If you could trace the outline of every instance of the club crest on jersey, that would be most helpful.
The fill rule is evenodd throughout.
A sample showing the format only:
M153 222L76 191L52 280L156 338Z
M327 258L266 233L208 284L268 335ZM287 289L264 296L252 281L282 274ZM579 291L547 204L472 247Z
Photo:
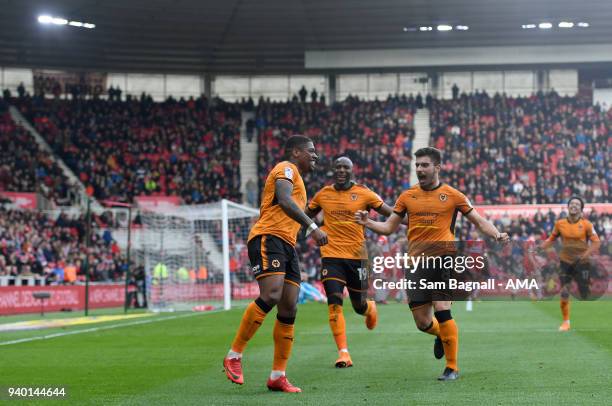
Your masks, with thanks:
M275 268L279 268L280 266L280 261L278 259L274 259L272 262L272 266Z
M322 272L322 276L326 276L328 274L328 270L327 269L323 269Z
M441 193L439 196L440 201L444 202L447 201L448 197L445 193Z
M351 194L351 199L352 201L356 201L358 197L357 194L353 194L355 193Z
M289 179L293 180L293 172L292 168L288 167L287 166L284 170L285 177Z

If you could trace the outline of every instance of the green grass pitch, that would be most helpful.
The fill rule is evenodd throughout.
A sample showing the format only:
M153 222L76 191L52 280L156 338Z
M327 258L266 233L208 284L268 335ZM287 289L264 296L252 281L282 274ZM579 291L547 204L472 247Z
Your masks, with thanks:
M435 379L444 369L443 360L435 360L432 354L433 338L416 330L407 305L393 304L379 307L379 326L373 331L366 330L362 317L345 308L349 346L355 367L341 370L332 367L337 353L329 330L326 305L313 303L300 306L296 326L296 338L288 370L289 379L304 390L301 394L270 393L265 386L272 360L272 341L273 311L246 350L244 358L245 386L231 384L223 374L221 364L240 319L242 309L209 314L187 315L162 321L0 346L0 386L67 386L69 397L60 404L128 405L179 404L217 405L256 404L268 405L288 403L321 405L394 404L481 405L537 404L598 405L609 404L612 394L612 301L572 302L572 331L563 334L556 331L560 321L559 301L524 302L476 302L472 312L465 312L465 303L456 303L452 309L460 331L460 379L455 382L439 382ZM0 343L15 339L101 326L90 326L22 333L0 333ZM41 400L34 403L49 404L55 401ZM15 320L0 317L0 323ZM175 315L153 316L162 318Z

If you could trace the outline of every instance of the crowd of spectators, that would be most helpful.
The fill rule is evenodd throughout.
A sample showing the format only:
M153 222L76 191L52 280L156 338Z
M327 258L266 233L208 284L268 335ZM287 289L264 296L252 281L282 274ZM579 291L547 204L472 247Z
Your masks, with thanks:
M292 134L305 134L313 139L319 159L315 173L307 175L308 196L312 196L323 186L332 182L332 164L334 159L342 155L348 156L354 163L354 172L357 182L364 184L376 192L388 202L392 202L399 191L409 186L409 172L414 135L413 120L415 105L413 98L403 97L391 97L383 101L362 101L355 97L349 97L344 101L328 106L319 102L302 102L295 100L283 103L268 102L261 100L257 107L256 124L259 140L259 161L260 189L271 168L283 158L284 141Z
M15 124L9 113L7 104L0 98L0 191L15 192L40 193L51 201L64 205L70 203L70 193L72 186L59 167L46 152L42 151L31 135L23 128Z
M322 187L333 182L332 164L335 158L344 155L349 157L354 163L353 171L356 181L369 187L391 205L400 191L409 187L409 174L414 136L413 118L416 110L415 100L411 97L390 97L383 101L363 101L350 96L344 101L328 106L313 97L311 102L306 101L306 94L303 88L299 100L295 96L290 102L278 103L260 100L257 107L255 125L258 131L259 151L259 185L260 191L271 168L283 158L285 140L292 134L305 134L313 139L319 160L316 171L305 176L308 197L312 197ZM315 277L319 262L318 251L308 239L299 239L297 250L302 253L302 264L309 278Z
M512 218L508 216L503 217L492 221L498 228L509 234L514 241L540 241L549 237L556 221L567 216L567 214L564 210L558 217L551 209L546 211L539 211L533 216L528 217L524 216L520 216ZM593 211L585 210L584 218L588 219L593 225L601 240L610 240L612 236L612 214L600 213ZM479 235L476 231L475 227L468 221L464 219L457 223L456 236L460 241L464 241L478 239Z
M612 113L577 97L562 97L554 92L518 98L482 93L456 95L454 100L438 100L428 96L427 103L431 113L432 144L444 152L442 180L460 189L476 204L560 203L575 193L593 203L611 201L612 167L612 139L609 135L612 121ZM409 187L409 171L414 133L412 122L415 106L424 107L422 99L390 97L385 101L366 102L350 96L346 101L329 106L307 101L303 91L299 98L286 103L260 102L257 109L256 126L259 136L260 190L271 167L281 159L283 143L290 134L306 134L314 140L320 159L317 172L305 178L310 197L323 185L331 183L331 161L340 154L348 155L354 162L356 180L369 186L391 205L403 190ZM539 239L551 231L554 220L549 215L540 214L534 219L503 219L501 225L517 239ZM317 249L307 240L301 240L305 269L312 276L318 267ZM610 232L610 216L593 214L595 227ZM378 239L372 235L369 240L374 246L379 245ZM469 232L457 235L464 240L471 236Z
M0 205L0 276L37 276L45 279L47 284L60 283L73 283L84 279L87 254L89 257L90 281L106 281L119 280L124 277L127 269L127 262L124 254L113 237L111 231L105 226L103 217L93 217L90 247L86 243L86 219L84 215L71 216L64 213L57 215L40 211L8 209Z
M304 91L288 102L272 102L261 99L255 107L252 100L233 104L203 98L155 103L149 96L120 98L115 89L111 100L92 99L56 100L22 95L15 103L96 198L128 202L140 195L180 196L185 204L207 203L224 198L240 200L239 146L241 110L252 107L256 113L255 119L246 125L248 134L257 134L259 185L247 185L248 200L256 203L256 192L261 190L271 168L283 158L284 141L294 133L312 137L320 159L315 172L305 177L309 198L323 186L332 183L332 161L343 154L353 159L355 180L373 189L391 206L401 192L409 187L414 135L413 119L417 106L423 105L423 100L404 96L391 96L385 100L365 101L352 97L329 106L312 94L309 102ZM562 97L553 92L517 98L482 93L455 95L453 100L426 99L431 114L432 144L444 152L442 180L460 189L476 204L561 203L573 194L582 195L588 203L611 202L612 166L612 139L609 135L612 111L607 112L577 97ZM82 268L84 219L53 220L40 213L2 211L0 274L26 273L48 274L59 263ZM0 187L30 192L38 182L44 184L57 200L65 197L67 182L55 165L39 152L26 132L15 127L0 104ZM540 240L549 234L556 218L552 211L529 218L502 218L496 222L516 240ZM125 263L113 243L98 239L93 246L100 248L92 258L94 278L111 279L120 276ZM250 280L244 231L233 226L231 240L238 252L230 266L236 281ZM309 239L298 240L305 271L313 278L320 267L318 251ZM373 253L403 244L401 231L384 242L368 232L368 243ZM588 214L601 238L611 238L611 215ZM475 230L465 220L456 230L459 240L476 238Z
M63 95L65 96L70 95L73 99L80 98L86 98L88 97L99 98L104 92L103 82L104 83L103 75L91 73L89 74L82 74L80 78L68 77L61 80L55 77L46 75L34 75L33 82L33 86L34 94L39 97L44 97L49 94L58 100ZM115 90L111 87L108 92L109 98L111 95L111 89Z
M445 152L445 160L442 169L442 178L464 192L477 204L560 203L573 193L582 196L589 202L610 202L612 198L612 136L612 110L608 111L592 105L591 101L576 97L562 97L554 92L535 94L529 97L512 98L496 94L492 97L484 93L463 94L452 100L433 100L430 107L432 135L432 144Z
M128 95L124 100L83 99L63 100L24 97L16 101L22 112L33 124L53 149L75 173L87 188L89 193L100 199L130 202L138 195L180 196L186 205L216 201L222 198L240 200L239 147L240 106L215 99L211 106L205 98L176 100L171 98L161 103L154 102L150 96L132 97Z
M239 135L240 111L248 106L244 103L228 104L216 99L212 106L203 98L156 103L144 95L139 98L114 96L111 100L53 100L24 96L19 99L21 109L97 198L130 201L137 195L174 195L182 197L186 204L214 201L221 197L240 198ZM562 97L552 92L517 98L481 93L456 95L453 100L427 99L431 114L432 144L444 151L443 179L464 192L476 204L556 203L573 194L579 194L590 202L610 202L612 175L610 124L612 114L577 97ZM252 135L257 130L259 146L259 190L269 170L282 156L283 143L290 134L299 133L311 136L315 141L320 159L317 171L308 178L309 196L331 180L331 161L340 154L346 154L355 162L355 177L392 203L400 192L409 186L409 173L414 132L412 121L416 106L423 103L411 97L391 97L383 101L362 101L355 97L328 106L314 98L309 102L303 89L292 101L277 103L261 99L256 107L256 119L247 124L247 133ZM252 185L246 189L254 203L257 187ZM50 177L46 169L42 174L50 184ZM54 188L62 188L62 182L53 182Z

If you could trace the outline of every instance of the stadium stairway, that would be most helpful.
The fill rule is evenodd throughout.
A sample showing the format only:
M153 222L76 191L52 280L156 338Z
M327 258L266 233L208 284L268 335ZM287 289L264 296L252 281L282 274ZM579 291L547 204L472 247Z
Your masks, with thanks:
M426 147L430 145L431 128L430 127L430 114L428 108L426 108L416 110L414 121L415 137L413 144L412 151L414 152L421 148ZM418 182L414 166L412 164L410 176L410 184L413 185Z
M56 155L44 139L34 128L24 116L20 113L18 109L13 106L10 106L9 111L14 122L28 131L38 145L41 150L48 153L52 160L54 160L62 171L65 176L69 179L69 181L78 186L81 196L86 196L85 187L78 177L73 172L63 161L63 160ZM96 199L92 197L92 209L101 211L102 207ZM86 200L82 197L78 203L82 205L86 205ZM77 204L77 202L73 202L73 204Z
M255 113L251 111L242 111L241 115L240 146L241 155L240 160L241 191L243 198L243 203L248 205L247 196L247 182L251 179L257 186L258 182L257 174L258 172L257 162L258 164L258 154L257 131L255 128L253 137L251 142L248 143L246 122L250 119L255 119Z

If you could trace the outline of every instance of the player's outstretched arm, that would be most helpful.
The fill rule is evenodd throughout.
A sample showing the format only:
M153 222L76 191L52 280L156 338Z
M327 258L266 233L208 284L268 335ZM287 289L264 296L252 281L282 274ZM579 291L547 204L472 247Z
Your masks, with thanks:
M598 253L600 248L601 244L600 240L592 225L591 224L587 232L587 237L590 242L589 246L582 256L580 257L579 261L585 261L589 259L592 255Z
M377 209L374 210L378 212L378 213L386 217L390 217L393 213L393 211L392 207L391 207L385 203L384 203ZM401 220L401 224L408 226L408 216L406 216Z
M471 210L467 215L468 220L474 224L481 233L485 235L494 239L499 242L506 242L510 241L509 235L506 233L502 233L489 221L484 218L475 210Z
M307 229L306 235L311 235L318 245L321 246L327 244L327 237L326 233L319 229L312 219L309 218L297 205L292 198L293 185L289 180L279 179L275 183L275 196L281 209L291 218Z
M547 251L551 249L554 243L559 236L560 234L558 228L557 223L555 223L553 230L550 236L541 244L540 249L540 250L545 251Z
M552 245L554 240L547 239L542 243L540 248L543 250L545 250L549 249Z
M555 238L553 238L552 236L542 242L540 248L542 251L546 251L550 249L552 247L555 240Z
M368 211L364 210L360 210L355 213L355 218L356 222L366 227L379 234L385 235L389 235L397 230L401 222L402 218L395 213L394 212L389 216L385 222L378 222L370 219L368 215Z

